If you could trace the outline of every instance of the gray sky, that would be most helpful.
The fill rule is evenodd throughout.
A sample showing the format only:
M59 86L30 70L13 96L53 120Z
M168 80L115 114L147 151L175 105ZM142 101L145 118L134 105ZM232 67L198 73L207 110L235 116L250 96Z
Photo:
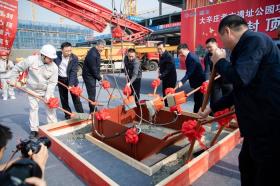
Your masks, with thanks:
M19 19L28 20L32 20L32 15L35 17L35 21L46 22L60 23L62 19L64 24L68 24L77 25L77 24L69 20L65 19L58 15L46 9L40 7L26 0L19 0ZM158 0L137 0L137 9L139 13L148 12L146 11L151 12L148 14L143 14L140 16L145 17L153 17L158 15ZM165 14L173 12L177 12L181 9L165 4L163 6L163 13ZM112 5L112 1L110 0L95 0L93 1L107 8L111 9ZM115 0L115 5L118 11L120 10L120 6L121 2L123 5L123 0ZM32 6L33 8L34 6L33 11L32 10Z

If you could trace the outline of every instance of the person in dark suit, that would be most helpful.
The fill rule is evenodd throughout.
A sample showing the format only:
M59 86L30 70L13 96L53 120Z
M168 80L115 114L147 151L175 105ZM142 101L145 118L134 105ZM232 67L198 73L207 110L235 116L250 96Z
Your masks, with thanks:
M161 81L162 79L162 92L164 98L165 96L165 89L168 88L175 88L177 80L177 76L176 69L173 57L171 55L165 48L163 43L161 42L157 44L157 49L160 55L159 64L159 75L158 77ZM166 102L165 105L167 105Z
M241 186L253 186L274 185L279 182L279 173L278 171L280 163L279 159L280 147L280 139L279 141L280 128L280 51L269 36L263 33L250 31L246 21L242 17L235 15L229 15L222 19L219 25L219 34L225 48L231 49L231 55L230 62L226 60L226 53L224 49L216 49L211 59L218 73L233 84L233 91L228 95L223 97L215 103L207 107L204 112L199 112L199 115L203 118L207 116L211 111L215 112L234 105L241 135L244 138L242 147L239 156L239 168L241 175Z
M218 100L223 96L228 95L232 90L232 84L229 83L225 78L221 77L215 81L213 85L213 89L212 92L210 96L210 103L214 103ZM208 52L205 57L204 59L205 69L204 71L206 75L206 79L209 79L210 73L211 72L213 68L213 64L211 60L212 55L214 51L218 48L218 44L215 38L210 38L206 40L205 45L206 43L206 48Z
M136 96L135 97L137 104L140 98L141 80L142 76L142 72L141 65L139 61L136 56L136 52L135 49L131 48L129 48L127 52L127 54L124 60L125 66L125 73L127 78L127 82L126 86L131 86L132 91L132 95Z
M107 43L103 40L98 40L95 47L92 47L88 52L85 58L85 59L82 72L82 76L87 89L88 97L90 100L95 101L96 91L96 81L101 81L102 79L100 72L101 59L100 55L104 48L106 44ZM95 106L89 103L90 113L94 112Z
M72 53L72 47L71 43L67 42L65 42L61 44L61 51L57 52L57 57L54 61L58 67L58 81L68 86L69 87L77 86L79 82L78 81L77 75L78 65L78 60L77 56ZM68 91L65 87L58 83L58 87L60 96L61 103L63 108L71 113L71 109L69 105L68 98ZM76 112L81 113L85 112L83 110L82 104L79 97L75 95L70 92L72 99ZM66 112L65 115L65 119L70 119L70 114L69 116Z
M193 53L190 52L188 48L187 44L180 44L177 48L178 54L182 56L186 57L185 63L186 67L186 72L184 77L178 82L177 86L178 88L182 87L184 83L188 80L191 88L195 89L200 86L201 86L204 81L206 80L204 72L198 56ZM194 107L193 112L197 113L202 105L203 99L203 94L199 91L198 91L194 93Z

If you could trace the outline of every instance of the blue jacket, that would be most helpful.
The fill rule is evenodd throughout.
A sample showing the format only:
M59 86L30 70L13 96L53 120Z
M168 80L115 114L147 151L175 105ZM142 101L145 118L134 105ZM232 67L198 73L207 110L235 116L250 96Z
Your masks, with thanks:
M66 71L68 79L68 85L71 86L77 86L78 84L77 72L78 70L78 59L76 55L72 54L71 54L67 68L67 71ZM60 51L58 52L57 53L57 57L54 61L58 67L61 63L62 59L62 52Z
M98 50L94 47L90 49L87 54L84 62L82 76L87 79L89 78L93 78L98 80L99 81L103 78L100 75L100 69L101 61L100 52L99 54Z
M263 137L267 140L271 139L271 143L275 138L279 146L279 141L278 137L280 133L280 52L278 48L268 36L263 33L254 32L250 31L246 31L241 37L239 41L234 48L231 55L231 64L225 59L221 59L216 63L217 72L233 84L233 90L231 94L222 98L214 104L211 105L212 110L215 111L235 105L236 112L240 130L243 137Z
M200 86L206 79L205 74L203 70L202 66L199 60L198 56L190 52L189 53L186 58L185 63L186 67L186 71L185 75L181 80L181 82L184 84L188 79L189 81L190 85L192 88L196 88Z

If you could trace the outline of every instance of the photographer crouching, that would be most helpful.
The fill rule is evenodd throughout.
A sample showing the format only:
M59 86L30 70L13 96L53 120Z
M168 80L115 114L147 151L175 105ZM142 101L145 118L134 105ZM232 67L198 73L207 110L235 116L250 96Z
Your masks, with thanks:
M50 146L50 141L46 138L40 138L37 140L23 140L17 145L17 149L11 158L16 152L21 151L22 155L22 158L18 158L13 160L11 160L4 164L0 164L0 185L11 186L46 186L46 182L44 180L44 173L45 167L48 157L48 149L46 148ZM12 137L12 133L9 128L4 126L0 124L0 160L2 159L8 142Z

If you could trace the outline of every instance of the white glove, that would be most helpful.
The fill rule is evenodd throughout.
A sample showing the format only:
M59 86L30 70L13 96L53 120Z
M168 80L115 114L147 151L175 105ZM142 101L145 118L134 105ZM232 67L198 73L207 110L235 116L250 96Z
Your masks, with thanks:
M176 87L179 88L183 86L183 83L180 81L179 81Z

